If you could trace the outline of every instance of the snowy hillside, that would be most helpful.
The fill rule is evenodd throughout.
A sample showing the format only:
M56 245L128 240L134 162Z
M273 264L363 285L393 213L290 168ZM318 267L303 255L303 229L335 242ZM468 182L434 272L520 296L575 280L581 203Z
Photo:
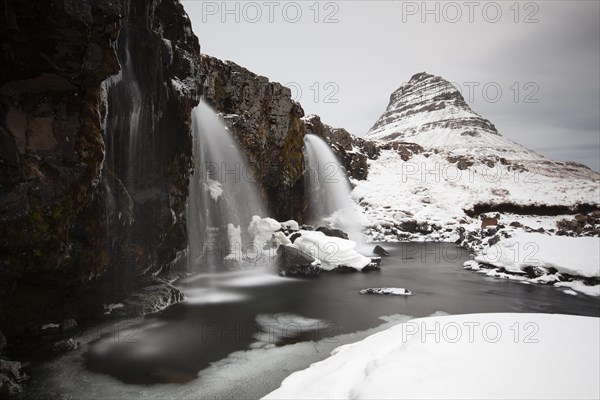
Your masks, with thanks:
M500 217L496 222L500 224L518 223L532 228L558 231L557 220L573 218L572 214L586 214L597 210L600 202L600 174L578 164L552 161L501 136L493 124L471 110L458 90L445 79L421 72L392 94L387 109L367 135L381 150L378 158L369 160L369 172L366 181L354 180L353 199L361 205L370 221L371 238L375 240L401 240L418 236L422 238L454 240L459 225L469 229L481 226L480 215L484 213ZM589 220L595 233L594 217Z

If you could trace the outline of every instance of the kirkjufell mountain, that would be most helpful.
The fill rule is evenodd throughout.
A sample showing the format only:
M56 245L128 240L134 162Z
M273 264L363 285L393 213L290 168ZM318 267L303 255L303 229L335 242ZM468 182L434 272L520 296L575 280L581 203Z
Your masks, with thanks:
M369 161L367 180L361 181L355 180L354 199L362 205L369 219L373 239L401 239L424 234L436 239L453 239L459 226L478 225L478 215L487 212L506 213L506 221L550 229L557 220L567 215L596 209L600 200L599 174L578 163L552 161L504 137L491 122L479 115L470 108L457 88L443 78L422 72L414 75L409 81L393 92L386 110L369 131L365 138L374 142L381 151L377 158Z
M494 125L471 110L458 90L449 82L440 77L422 72L412 76L410 80L392 93L386 110L369 131L367 137L374 139L384 139L388 140L400 138L407 141L411 138L416 138L423 146L428 137L430 145L447 146L452 133L458 133L462 136L480 137L482 135L497 135L498 133ZM437 131L434 137L426 134ZM440 135L442 129L445 136Z
M422 71L412 76L410 80L392 93L386 110L367 133L366 138L374 140L413 142L425 148L442 150L451 154L469 156L477 159L492 158L511 160L543 162L550 161L501 135L493 123L481 116L471 109L458 89L445 79ZM568 165L574 166L575 162Z

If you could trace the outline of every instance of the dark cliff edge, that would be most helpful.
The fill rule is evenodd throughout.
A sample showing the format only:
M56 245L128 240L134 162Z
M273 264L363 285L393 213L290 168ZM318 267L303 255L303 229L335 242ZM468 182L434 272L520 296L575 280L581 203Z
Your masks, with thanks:
M103 315L103 304L120 301L139 288L152 285L186 249L185 213L192 162L191 112L201 95L220 113L246 154L260 184L260 194L269 205L269 216L280 220L295 219L302 222L306 211L303 139L306 133L315 133L330 143L350 176L361 181L368 175L367 159L378 158L378 149L373 143L322 123L317 116L305 117L302 107L292 99L290 89L228 61L200 54L200 47L184 9L177 0L59 1L47 4L0 0L0 224L0 330L9 337L20 334L38 334L41 325L73 318L81 321ZM158 289L162 296L178 299L178 294Z
M243 149L260 183L262 197L268 203L270 216L279 220L294 219L303 223L307 207L307 200L305 196L305 170L303 148L305 134L310 133L318 135L328 142L351 177L360 180L366 179L368 172L367 159L377 158L379 151L374 142L353 136L344 129L333 128L321 122L318 116L305 116L301 105L292 99L290 89L265 77L256 74L230 61L223 61L207 55L202 55L201 74L204 98L217 112L221 113L226 124Z
M96 0L40 2L0 0L0 328L7 336L35 331L43 323L71 318L83 319L102 313L102 303L120 299L136 288L143 274L157 273L186 246L184 215L191 158L191 111L200 93L197 81L200 48L188 18L178 1Z
M241 145L261 187L261 195L268 204L271 217L281 220L291 218L302 220L306 206L304 196L303 173L304 167L303 150L303 138L306 130L301 118L305 115L302 107L291 98L291 90L281 84L269 81L266 77L260 76L230 61L223 61L207 55L202 55L202 70L201 75L204 98L223 118L236 139Z

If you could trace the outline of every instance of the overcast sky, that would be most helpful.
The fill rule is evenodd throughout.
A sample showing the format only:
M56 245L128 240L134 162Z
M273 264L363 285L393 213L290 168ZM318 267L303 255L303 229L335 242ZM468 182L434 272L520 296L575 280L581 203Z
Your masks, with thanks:
M579 161L598 171L600 164L600 1L481 2L339 1L261 1L251 2L182 0L204 53L237 63L260 75L289 86L307 114L319 114L325 123L346 129L355 135L363 136L385 110L391 92L417 72L426 71L458 84L472 109L495 124L501 134L552 159Z

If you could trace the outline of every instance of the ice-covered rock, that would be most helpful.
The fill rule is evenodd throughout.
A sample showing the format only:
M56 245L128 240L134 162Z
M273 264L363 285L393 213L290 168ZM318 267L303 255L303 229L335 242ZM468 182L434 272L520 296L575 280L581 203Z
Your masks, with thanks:
M371 259L362 255L355 250L356 243L352 241L336 237L328 236L321 232L317 231L301 231L301 236L296 238L293 245L301 250L317 259L321 261L321 268L328 271L331 271L339 267L347 267L359 271L371 263Z
M241 229L239 226L237 227L230 223L229 222L227 229L227 233L229 249L229 253L225 258L225 260L232 261L240 261L242 257L242 244Z
M412 292L404 288L386 287L381 288L371 288L363 289L358 292L361 294L386 295L403 296L407 296L412 295Z
M285 230L294 231L298 231L300 228L298 222L294 220L287 220L289 221L281 222L280 221L281 227Z
M248 228L248 233L252 236L255 250L260 252L264 247L271 239L275 232L281 229L281 224L275 220L271 218L262 218L258 216L253 216Z

